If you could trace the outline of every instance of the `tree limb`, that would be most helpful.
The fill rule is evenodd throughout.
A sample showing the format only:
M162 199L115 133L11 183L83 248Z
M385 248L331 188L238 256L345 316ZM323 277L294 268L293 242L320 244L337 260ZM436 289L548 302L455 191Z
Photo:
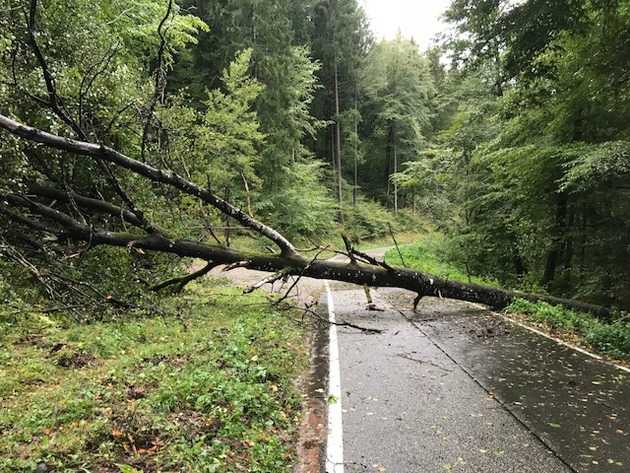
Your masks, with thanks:
M503 308L519 297L531 301L543 301L581 311L590 312L602 317L611 317L613 311L607 308L549 296L508 291L474 284L464 284L401 268L386 268L379 266L331 261L310 261L298 253L290 242L275 230L259 222L207 190L170 171L155 168L128 157L108 147L58 136L22 124L0 114L0 127L17 136L53 148L112 163L129 170L154 182L168 185L211 205L260 234L274 241L283 251L278 255L249 255L228 248L207 245L195 241L170 239L158 233L141 235L94 229L77 221L68 215L20 195L7 196L7 203L18 208L26 208L63 228L65 237L98 245L118 246L172 254L182 257L198 258L219 264L234 265L248 269L274 273L284 271L287 276L299 276L340 281L371 287L397 287L423 295L481 303L497 309Z
M71 198L79 207L89 209L97 213L107 214L120 219L142 229L146 230L150 233L159 233L165 235L165 232L158 227L147 222L143 218L142 220L134 213L103 200L86 197L71 191L69 192L63 192L51 187L41 184L32 184L29 189L29 193L42 197L46 197L55 200L63 202L69 202Z
M111 163L133 172L154 182L168 185L184 193L197 198L210 205L249 228L274 242L280 249L283 256L291 256L297 254L294 246L283 236L278 232L248 215L240 209L220 198L208 190L188 180L169 170L162 170L136 160L106 146L59 136L25 125L0 114L0 128L5 130L14 135L32 142L40 143L52 148Z
M166 288L174 285L179 286L176 288L176 292L181 292L185 287L189 283L206 275L213 269L219 265L211 261L201 269L188 275L167 280L156 285L151 288L152 291L157 292Z

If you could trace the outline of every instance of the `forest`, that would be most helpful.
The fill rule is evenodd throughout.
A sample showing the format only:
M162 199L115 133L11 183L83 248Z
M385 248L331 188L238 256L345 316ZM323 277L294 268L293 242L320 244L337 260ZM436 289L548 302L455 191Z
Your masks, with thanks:
M2 331L25 344L32 330L75 330L76 341L61 344L62 363L81 364L91 349L81 348L67 354L97 324L126 324L130 316L151 320L182 311L202 312L198 285L182 296L183 287L222 264L272 272L265 284L292 276L337 279L373 286L404 287L419 294L471 300L502 308L513 300L504 293L471 294L470 281L596 308L607 317L630 309L630 3L625 0L452 0L444 16L450 28L426 50L402 34L386 40L375 36L359 0L97 0L0 0L0 294ZM394 268L355 249L368 241L428 232L439 235L436 254L463 274L459 282ZM269 445L245 461L250 471L279 471L288 454ZM319 254L336 249L347 254L355 265L349 274L345 265L318 260ZM207 471L222 471L230 445L214 446ZM203 451L181 449L168 455L183 465L203 458ZM0 471L20 471L29 460L0 459ZM0 385L0 398L22 392L17 373L13 384ZM288 382L277 375L291 413L297 408ZM0 434L17 420L14 413L0 416ZM71 453L47 452L56 462L73 462ZM159 444L134 444L132 450L160 451ZM260 329L241 319L240 336ZM215 294L210 299L221 301L227 311L230 298ZM100 353L123 349L119 345L94 348ZM169 401L163 392L154 401L163 408ZM269 361L279 370L286 353ZM206 264L188 275L194 259ZM8 456L9 446L0 443L0 457ZM2 362L16 355L3 347ZM177 335L198 342L195 332ZM421 261L413 270L429 272ZM276 411L278 426L287 420ZM116 424L112 442L120 440Z

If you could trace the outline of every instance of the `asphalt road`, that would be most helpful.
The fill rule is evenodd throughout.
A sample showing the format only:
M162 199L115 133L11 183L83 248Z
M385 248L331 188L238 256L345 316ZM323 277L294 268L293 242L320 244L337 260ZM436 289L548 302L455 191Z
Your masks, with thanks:
M359 326L380 329L383 333L371 334L343 326L326 327L330 332L319 338L323 351L336 355L333 361L323 353L316 369L314 389L320 393L328 360L335 395L329 398L328 448L322 448L330 455L325 467L328 473L376 472L413 473L630 473L630 374L505 320L497 315L467 303L429 298L423 299L416 314L411 311L413 295L398 289L371 290L381 312L367 311L365 292L353 285L330 282L331 291L320 298L321 315L329 316L329 301L334 305L337 323L348 322ZM323 282L304 278L294 296L300 302L317 299L323 290ZM226 274L234 281L246 285L259 281L265 274L236 270ZM305 428L310 431L322 421L316 414ZM306 441L316 453L319 439ZM371 255L381 258L385 250L372 250ZM331 348L329 335L334 333L335 344ZM306 467L298 471L315 471Z
M376 335L345 327L335 327L338 344L340 376L340 401L341 425L328 427L342 430L328 439L342 443L343 457L339 460L340 448L333 448L336 458L326 466L329 473L365 472L422 473L464 472L497 473L541 473L572 472L587 473L630 472L630 374L508 322L496 315L465 303L433 299L423 300L416 315L410 311L413 296L399 290L372 291L381 312L367 312L364 291L346 285L332 284L332 298L338 323L347 322L384 331ZM322 302L324 309L328 300L324 295Z

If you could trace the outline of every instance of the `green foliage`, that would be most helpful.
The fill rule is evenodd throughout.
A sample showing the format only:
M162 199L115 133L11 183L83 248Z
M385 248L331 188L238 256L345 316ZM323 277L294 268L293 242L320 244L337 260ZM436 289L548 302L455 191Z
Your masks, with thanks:
M285 185L257 206L260 211L268 215L269 221L281 228L288 237L321 240L331 233L335 228L335 216L337 205L324 184L325 171L322 163L316 162L295 162L285 170L287 180Z
M438 232L430 231L424 235L413 244L399 247L406 267L447 279L461 282L495 286L497 282L476 276L466 268L467 264L458 259L451 242ZM385 254L385 259L390 265L403 266L400 256L395 248L390 250Z
M582 147L578 156L567 165L567 171L563 177L561 183L560 190L583 193L595 191L598 186L614 184L623 185L624 181L630 176L630 143L625 141L617 141Z
M0 416L0 471L32 471L38 463L44 463L51 469L63 471L111 469L146 471L153 469L173 471L249 471L263 473L289 471L294 460L290 443L297 425L300 400L295 387L295 380L305 366L308 356L302 348L301 331L282 314L269 311L263 297L239 297L240 291L218 285L214 287L196 284L182 296L167 301L170 315L159 318L144 318L128 313L113 321L79 325L62 313L46 316L26 311L12 321L1 318L2 338L0 345L0 401L3 406Z
M625 91L630 62L618 52L621 45L630 45L628 9L620 3L573 1L550 2L533 0L515 3L454 0L447 14L461 34L447 45L457 66L447 73L438 95L438 125L443 130L434 136L440 159L425 162L431 173L418 164L401 175L401 185L431 186L439 182L447 197L447 212L454 217L444 222L455 246L465 248L473 272L499 279L504 285L540 288L561 296L575 297L606 305L628 307L629 217L627 190L629 181L627 148L629 97ZM459 67L463 58L468 68Z
M434 92L428 61L418 52L418 47L412 42L398 37L394 40L380 42L374 46L367 57L361 73L363 93L367 96L362 105L363 117L368 126L369 145L365 149L366 161L370 163L372 170L386 170L387 180L383 181L381 173L368 172L363 178L369 181L373 190L388 190L384 193L391 203L390 176L398 172L403 162L415 160L426 143L426 136L431 124L430 99Z
M388 234L390 225L395 225L395 220L392 214L386 210L383 206L378 203L368 199L360 198L354 207L345 209L344 218L344 230L352 240L358 242L366 240L381 238Z
M580 313L542 302L534 303L520 299L516 301L506 309L507 313L525 316L527 320L541 324L552 330L571 335L576 335L591 348L598 352L622 359L630 359L630 324L622 318L610 323L606 323L588 314Z
M178 167L202 186L208 184L218 191L229 187L237 199L247 192L244 188L245 181L254 190L263 184L257 170L261 163L261 154L265 137L260 130L258 115L254 109L254 104L264 89L259 82L251 78L249 71L252 51L246 50L237 55L234 61L223 71L221 79L223 89L214 89L208 92L202 114L186 105L184 97L175 98L174 107L162 111L164 125L175 132L172 136L172 152L179 154L178 159Z

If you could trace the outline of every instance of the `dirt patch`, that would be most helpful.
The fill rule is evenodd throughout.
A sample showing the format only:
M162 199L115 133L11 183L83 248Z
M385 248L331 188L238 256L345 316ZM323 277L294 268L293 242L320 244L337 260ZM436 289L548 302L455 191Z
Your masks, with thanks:
M182 367L189 363L190 357L188 356L172 354L168 355L162 354L156 354L149 357L146 357L141 360L141 365L150 365L157 366L161 364L167 364L174 367Z
M92 354L78 348L63 344L55 344L51 350L51 355L54 360L55 364L61 367L71 369L79 369L96 363L96 357Z
M325 460L325 455L327 436L327 420L328 406L326 396L328 380L328 326L324 324L314 324L311 328L309 344L311 346L310 369L301 379L301 389L304 394L302 420L300 426L297 447L298 462L294 469L294 473L321 473Z
M175 413L169 416L169 420L180 428L183 432L185 436L189 441L193 441L202 436L207 436L209 435L213 437L217 434L221 427L221 422L217 420L204 415L198 412L190 410L186 410Z

